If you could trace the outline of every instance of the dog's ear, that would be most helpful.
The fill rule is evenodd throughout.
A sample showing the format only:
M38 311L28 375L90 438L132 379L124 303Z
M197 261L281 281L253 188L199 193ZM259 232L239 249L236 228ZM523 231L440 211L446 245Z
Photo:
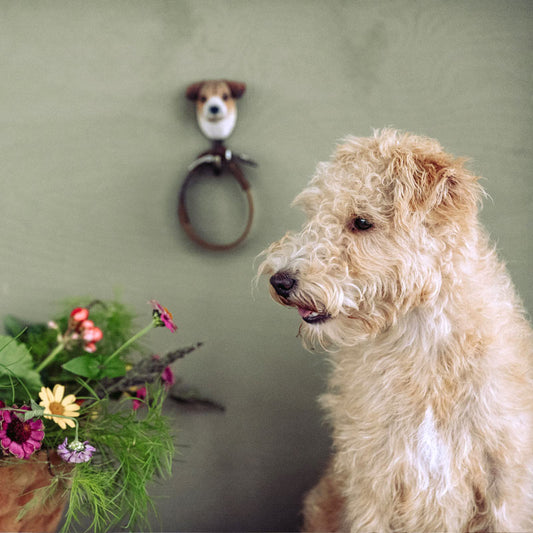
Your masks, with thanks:
M199 92L201 88L204 83L204 81L194 83L187 87L186 92L186 97L190 100L194 101L197 100Z
M465 217L470 220L477 215L477 207L482 191L477 182L478 178L469 172L464 166L465 160L456 158L446 153L437 144L433 146L426 146L422 149L404 150L399 149L392 162L393 172L397 178L396 201L412 214L421 215L429 221L440 223L457 220Z
M241 82L232 81L226 80L224 80L230 89L233 98L236 99L240 98L244 93L246 89L246 84Z

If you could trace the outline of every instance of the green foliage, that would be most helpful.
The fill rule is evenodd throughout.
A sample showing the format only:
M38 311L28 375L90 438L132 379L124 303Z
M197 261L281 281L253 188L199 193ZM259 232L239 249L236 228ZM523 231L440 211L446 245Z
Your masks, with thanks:
M0 336L0 391L5 388L6 396L11 396L11 403L28 400L28 396L33 396L42 386L39 374L33 368L33 360L27 348L11 337L4 336Z
M147 490L147 484L157 476L168 476L171 472L174 449L174 444L168 419L162 414L162 406L165 396L161 387L155 387L153 396L141 418L138 412L131 410L131 400L120 403L111 403L107 398L92 405L93 412L98 414L90 419L84 427L84 437L98 449L90 464L78 464L74 470L69 508L63 532L69 531L72 520L78 521L82 515L93 517L91 529L98 531L107 531L117 525L123 515L128 517L127 528L131 529L135 526L147 526L146 519L148 509L154 506Z
M73 522L79 524L83 516L92 516L91 528L95 531L105 531L109 529L109 524L114 523L119 519L119 509L113 498L113 490L115 486L114 473L105 468L94 468L94 464L84 463L75 466L70 481L70 497L62 532L68 532L72 531Z
M57 341L57 332L50 328L45 324L30 324L8 314L4 319L4 328L7 334L16 338L30 349L35 361L38 362L46 356L53 348Z

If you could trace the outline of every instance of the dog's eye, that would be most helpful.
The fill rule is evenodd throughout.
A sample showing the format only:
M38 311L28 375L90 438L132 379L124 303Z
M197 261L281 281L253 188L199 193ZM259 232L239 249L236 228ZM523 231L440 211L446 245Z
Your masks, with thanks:
M223 101L227 101L229 97L230 96L226 93L225 92L222 96Z
M362 231L370 229L373 225L368 219L361 217L356 217L351 221L350 225L350 229L353 231L358 231L362 230Z
M207 97L206 96L202 96L198 99L203 103L205 103L207 101Z

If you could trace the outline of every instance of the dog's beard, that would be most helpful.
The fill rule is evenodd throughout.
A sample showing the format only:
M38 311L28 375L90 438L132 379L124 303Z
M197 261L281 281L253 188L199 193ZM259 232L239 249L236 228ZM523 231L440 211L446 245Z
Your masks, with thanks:
M305 347L311 350L318 348L331 352L343 347L354 346L373 337L393 325L410 304L400 292L402 284L387 279L387 283L374 278L372 284L365 284L344 276L341 281L325 272L322 276L318 276L312 281L301 274L297 276L297 287L286 297L281 296L270 286L271 297L279 304L291 308L300 316L299 335ZM278 271L291 270L285 265L267 260L259 268L258 277L262 275L271 275Z
M299 334L305 347L311 349L319 348L329 352L334 352L341 348L355 346L374 337L395 324L401 313L393 297L378 301L362 299L358 304L343 305L338 309L330 311L327 306L317 303L316 299L312 299L314 307L319 309L317 318L305 319L302 315L302 320L299 329ZM288 302L276 295L275 300L284 305L297 306L300 312L301 303ZM351 296L347 299L352 300Z
M343 346L352 346L367 338L375 329L367 316L369 311L364 309L364 305L362 291L354 284L349 285L349 292L345 292L336 284L334 289L323 282L309 284L298 278L298 288L287 297L281 296L270 286L270 293L273 300L282 305L294 309L295 314L300 315L299 334L305 347L311 350L318 348L328 351L334 351Z

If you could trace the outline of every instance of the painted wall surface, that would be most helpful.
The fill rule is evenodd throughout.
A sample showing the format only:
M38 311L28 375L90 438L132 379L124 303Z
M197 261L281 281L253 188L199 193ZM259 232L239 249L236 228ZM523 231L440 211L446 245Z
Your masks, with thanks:
M81 294L110 299L116 290L141 315L147 315L147 299L156 298L172 309L180 329L177 338L155 333L150 340L156 352L202 340L205 347L174 366L181 379L226 406L226 413L188 411L170 405L181 453L173 478L157 486L159 518L151 520L155 531L290 531L298 528L301 495L314 484L327 458L329 439L315 400L324 387L327 370L323 355L306 353L296 337L300 318L270 301L265 283L252 295L255 256L288 229L297 229L304 218L288 204L309 180L317 162L328 158L338 140L347 134L370 135L373 128L391 126L438 138L452 154L471 157L470 167L481 176L488 195L482 214L528 308L533 309L531 225L533 152L532 60L533 4L529 1L288 0L0 1L0 149L1 155L0 316L9 312L33 320L46 320L64 297ZM227 146L251 155L261 166L245 170L257 202L256 220L248 240L237 250L219 254L201 250L187 240L176 221L176 195L189 163L210 145L197 128L192 104L183 97L188 83L218 76L246 82L249 88L239 103L239 122ZM198 223L221 240L239 229L243 205L228 181L197 187L193 205L214 213L199 216Z

